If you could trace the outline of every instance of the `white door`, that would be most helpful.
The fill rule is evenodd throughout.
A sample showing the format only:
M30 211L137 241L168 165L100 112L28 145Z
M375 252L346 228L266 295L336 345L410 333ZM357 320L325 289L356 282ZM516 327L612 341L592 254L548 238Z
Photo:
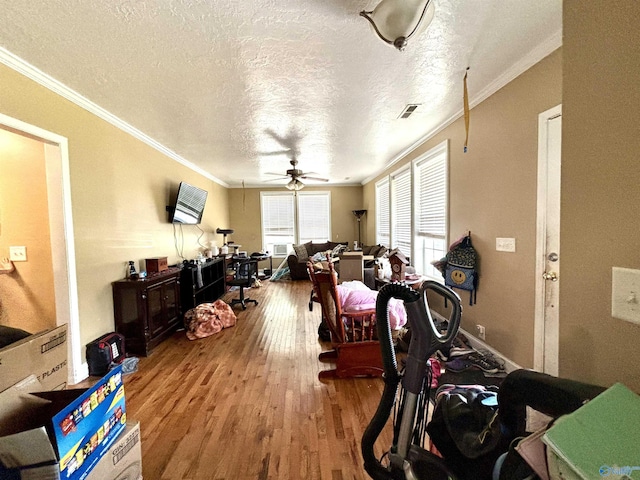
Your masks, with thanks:
M557 106L539 115L538 128L538 196L536 268L534 369L556 376L559 372L558 358L559 342L559 313L558 305L560 281L560 195L561 159L561 106Z

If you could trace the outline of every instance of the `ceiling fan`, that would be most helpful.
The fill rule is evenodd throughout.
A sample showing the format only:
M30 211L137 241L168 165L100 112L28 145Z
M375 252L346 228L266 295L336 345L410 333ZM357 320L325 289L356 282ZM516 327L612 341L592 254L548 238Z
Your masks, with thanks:
M306 173L297 168L298 161L294 156L290 161L292 168L287 170L285 175L275 173L267 172L268 175L279 175L281 178L273 180L277 180L291 178L290 182L286 186L287 189L297 191L302 189L305 185L300 179L324 182L328 182L329 179L313 176L316 173L311 172Z

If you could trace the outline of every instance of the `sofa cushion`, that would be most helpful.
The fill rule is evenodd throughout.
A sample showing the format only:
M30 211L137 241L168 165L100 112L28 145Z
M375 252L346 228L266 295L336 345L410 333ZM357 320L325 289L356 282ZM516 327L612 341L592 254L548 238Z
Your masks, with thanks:
M363 255L372 255L372 253L371 253L374 247L378 247L377 245L373 246L361 245L361 249L363 253Z
M332 250L332 256L335 257L339 256L342 252L346 251L347 247L346 245L341 244L337 244Z
M309 254L305 245L306 244L300 244L298 245L293 245L293 248L295 253L298 258L298 262L305 262L309 259Z
M328 242L323 242L325 243L313 243L311 244L311 248L313 252L313 254L320 252L324 252L333 248L329 247Z
M362 246L363 255L370 255L375 257L376 258L381 257L385 253L387 252L387 248L385 246L381 245L374 245L370 246Z

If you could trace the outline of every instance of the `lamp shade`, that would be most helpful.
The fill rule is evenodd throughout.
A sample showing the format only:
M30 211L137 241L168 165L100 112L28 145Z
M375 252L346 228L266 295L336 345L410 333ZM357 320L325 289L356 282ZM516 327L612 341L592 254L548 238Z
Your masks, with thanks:
M304 186L304 185L299 179L295 178L290 181L286 186L287 189L295 191L298 191L305 187Z
M359 14L367 19L378 36L387 43L394 46L399 50L404 50L409 39L423 32L431 22L434 16L435 8L433 0L382 0L371 12L363 11Z

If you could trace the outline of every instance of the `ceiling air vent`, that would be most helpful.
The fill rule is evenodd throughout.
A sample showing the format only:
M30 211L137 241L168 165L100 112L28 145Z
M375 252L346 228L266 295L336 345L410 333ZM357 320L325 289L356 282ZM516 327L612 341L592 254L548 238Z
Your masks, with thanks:
M418 108L419 104L408 104L403 110L399 116L398 118L405 119L409 117Z

